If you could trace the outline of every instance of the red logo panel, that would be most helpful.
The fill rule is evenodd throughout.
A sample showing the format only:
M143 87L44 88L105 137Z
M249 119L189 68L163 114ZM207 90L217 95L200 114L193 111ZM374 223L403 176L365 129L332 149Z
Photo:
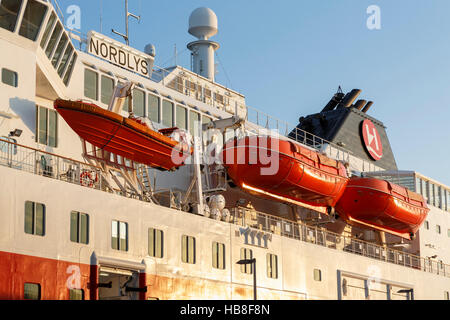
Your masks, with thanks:
M367 119L362 124L362 134L365 146L366 149L372 158L376 161L380 160L383 156L383 151L381 139L378 131L375 126L371 121Z

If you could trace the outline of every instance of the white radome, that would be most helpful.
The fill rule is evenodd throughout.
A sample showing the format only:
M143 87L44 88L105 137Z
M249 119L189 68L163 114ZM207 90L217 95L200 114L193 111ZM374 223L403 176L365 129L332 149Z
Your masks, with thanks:
M205 7L201 7L194 10L191 14L189 20L189 28L188 32L199 39L204 39L204 40L208 39L218 33L218 20L216 14L210 9Z
M209 206L210 204L211 209L217 209L220 211L222 211L225 207L226 201L225 203L225 198L221 195L215 195L210 198Z

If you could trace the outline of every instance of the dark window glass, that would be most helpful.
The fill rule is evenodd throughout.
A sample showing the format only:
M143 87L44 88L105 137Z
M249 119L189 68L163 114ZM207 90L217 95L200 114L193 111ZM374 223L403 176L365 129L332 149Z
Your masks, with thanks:
M71 212L70 227L70 238L72 242L84 244L89 244L89 217L87 214L74 211Z
M55 48L57 42L62 31L62 27L60 23L57 23L56 27L54 29L46 48L45 52L48 58L50 58L54 48Z
M269 278L276 279L278 278L278 260L277 255L271 254L267 254L267 275Z
M69 300L84 300L84 291L80 289L70 289L69 292Z
M133 92L133 112L135 116L140 117L144 117L145 115L145 94L144 92L140 90L134 89Z
M108 105L110 104L114 89L114 80L108 77L102 75L101 80L101 102Z
M56 68L59 62L62 55L63 51L66 46L68 42L68 39L66 35L64 34L63 34L60 40L54 55L52 59L52 64L54 68Z
M45 205L43 204L33 202L29 201L25 201L25 225L24 227L25 233L34 235L43 236L45 235Z
M164 234L162 230L159 230L151 228L149 230L148 236L148 240L149 256L159 258L163 258L163 242Z
M251 249L243 248L241 248L241 260L249 260L253 259L253 253ZM253 264L244 264L242 265L241 266L241 271L242 273L251 274L253 273Z
M51 110L43 107L37 106L37 128L36 141L42 144L47 145L51 147L57 147L57 114L55 110Z
M77 56L78 55L74 53L71 59L68 67L63 80L64 84L67 86L71 77L74 66L76 62Z
M1 78L2 76L2 81L3 83L14 87L18 87L18 76L17 72L16 72L3 68Z
M15 28L17 21L18 14L21 7L22 1L20 0L3 0L1 1L0 2L0 27L10 31L12 32L16 29Z
M27 283L25 283L24 286L24 299L27 300L40 300L41 298L41 288L39 284Z
M190 110L189 113L189 130L192 136L198 135L198 132L195 131L195 125L199 126L198 127L197 130L202 128L201 127L200 118L200 114L194 111Z
M95 72L91 70L87 69L85 69L84 84L84 93L85 97L86 97L93 100L97 100L98 98L98 90L97 92L98 84L98 74Z
M73 48L70 43L69 44L67 47L61 60L61 62L58 68L58 74L61 78L63 76L64 72L65 71L70 57L73 51Z
M149 94L148 97L148 116L151 121L155 122L160 123L160 112L159 108L160 98L151 94Z
M214 242L213 241L212 248L212 260L213 268L223 270L225 269L225 244Z
M173 125L173 108L174 104L166 100L163 100L162 107L162 122L163 126L168 127L172 127Z
M180 129L187 129L187 111L185 107L178 105L176 107L176 127L178 127Z
M39 32L42 23L47 9L47 6L34 0L28 0L27 6L24 13L21 25L19 32L20 35L25 37L33 41L35 41Z
M42 38L40 44L41 48L44 48L54 24L55 20L56 20L56 16L54 12L53 11L48 21Z
M195 264L196 262L196 238L184 235L182 237L182 262L191 264Z

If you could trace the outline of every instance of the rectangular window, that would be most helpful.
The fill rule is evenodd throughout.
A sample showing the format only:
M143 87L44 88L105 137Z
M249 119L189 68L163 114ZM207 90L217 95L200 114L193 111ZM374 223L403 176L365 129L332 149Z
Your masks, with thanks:
M3 83L14 87L18 87L18 76L17 72L12 71L4 68L2 68L2 75L1 75Z
M198 132L198 130L201 130L200 115L200 114L192 110L190 110L189 113L189 130L192 136L199 135ZM197 126L197 131L196 132L196 127L194 126Z
M66 72L63 79L64 84L67 86L70 80L75 63L76 63L77 55L78 54L74 53L71 59Z
M84 82L84 96L87 98L94 100L98 100L98 74L95 72L91 70L87 69L85 69Z
M110 104L114 89L114 80L108 77L102 75L101 78L101 102L105 104Z
M70 240L73 242L83 244L89 244L89 216L88 214L72 211L70 221Z
M436 225L436 232L439 234L441 234L441 226L440 225Z
M124 251L128 251L128 224L124 222L116 221L112 221L112 248L116 250Z
M16 155L17 153L17 145L11 143L13 143L17 143L17 140L16 140L12 138L4 137L0 137L0 152L3 153L10 155ZM10 143L3 141L9 141Z
M321 270L319 269L314 269L314 280L317 281L322 281L322 279Z
M253 253L251 249L243 248L241 248L240 256L241 260L248 260L253 259ZM241 272L242 273L248 274L252 274L253 272L253 264L244 264L240 266Z
M62 31L62 27L60 23L58 22L51 35L46 48L45 52L48 58L50 59L54 49Z
M25 228L25 233L33 235L41 236L45 236L45 219L46 209L44 204L37 203L29 201L25 201L25 223L24 230Z
M63 56L62 57L60 64L57 71L59 76L62 77L69 61L70 56L72 55L73 49L73 48L70 43L69 44L66 49Z
M426 230L429 230L429 222L427 221L425 221L424 226Z
M40 300L41 298L41 288L40 284L29 283L25 283L24 286L24 299L27 300Z
M176 127L178 127L180 129L187 129L187 110L185 107L178 105L176 107Z
M195 264L196 262L196 238L184 235L182 237L182 262L191 264Z
M213 268L223 270L225 270L225 244L220 243L216 242L212 242L212 260Z
M69 300L84 300L84 291L80 289L69 289Z
M134 89L133 92L133 112L135 116L140 117L144 117L145 115L145 94L144 92L140 90Z
M202 124L207 124L213 121L212 120L212 119L206 116L202 116Z
M47 145L51 147L57 147L57 113L55 110L51 110L43 107L37 106L36 119L37 132L36 137L36 141L41 144Z
M56 21L56 15L53 11L48 21L43 35L40 44L40 46L43 50L46 44L55 21Z
M148 250L149 256L157 258L163 258L163 242L164 234L162 230L161 230L150 228L148 231Z
M54 56L53 54L52 63L52 64L55 69L60 61L60 59L67 44L68 40L67 36L64 34L63 34L59 42L56 50Z
M162 107L162 122L163 126L168 127L173 127L173 108L174 104L166 100L163 100Z
M447 232L449 239L450 237L450 229L448 229L448 234Z
M278 277L278 260L277 255L272 254L268 253L267 256L267 274L268 278L277 279Z
M160 102L160 98L154 95L150 94L148 96L148 116L150 120L154 122L159 123L161 122L160 117L160 111L159 106Z
M45 14L47 10L47 6L35 0L28 0L27 6L24 13L22 20L21 26L19 31L19 35L23 36L33 41L35 41L41 27Z
M21 0L4 0L0 1L0 27L12 32L14 32L17 21L18 14L20 10L22 4Z

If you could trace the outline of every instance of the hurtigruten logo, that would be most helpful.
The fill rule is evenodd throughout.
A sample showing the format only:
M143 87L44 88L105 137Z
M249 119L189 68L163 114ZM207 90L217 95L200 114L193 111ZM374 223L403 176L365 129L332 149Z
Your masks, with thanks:
M362 124L361 131L362 129L362 135L365 147L371 157L376 161L380 160L383 156L383 149L381 139L377 129L374 124L370 120L366 119Z

